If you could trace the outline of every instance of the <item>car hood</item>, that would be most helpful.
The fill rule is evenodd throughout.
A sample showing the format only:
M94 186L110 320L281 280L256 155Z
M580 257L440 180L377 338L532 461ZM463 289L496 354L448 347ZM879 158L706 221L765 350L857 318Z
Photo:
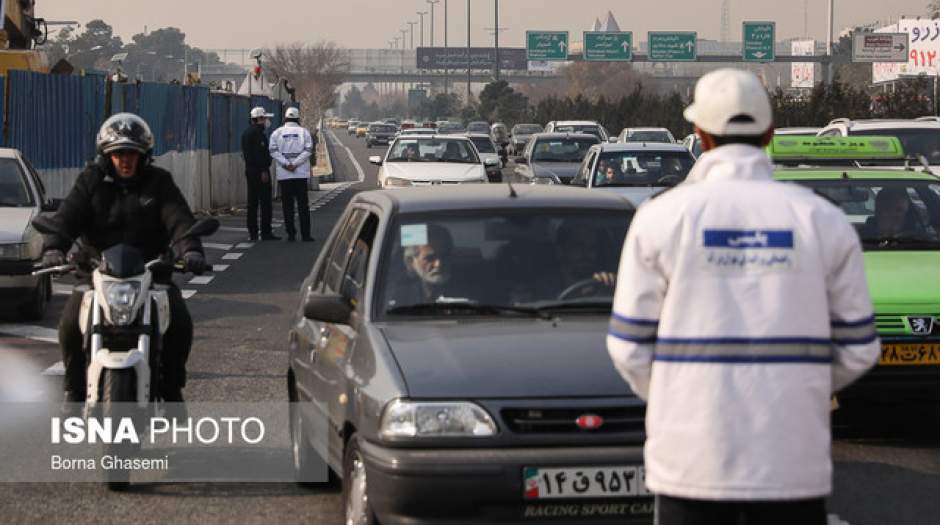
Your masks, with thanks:
M29 225L36 212L35 208L31 207L0 207L0 243L21 242L24 238L24 233Z
M575 177L580 167L580 163L533 163L532 168L535 176L546 176L553 175L563 180L571 179Z
M385 325L381 329L400 367L410 397L432 399L571 397L597 397L629 395L629 388L614 368L606 350L607 316L593 316L589 318L567 318L555 322L531 319L486 321L452 321L404 322Z
M864 256L867 279L873 302L877 310L905 305L929 304L940 305L940 251L866 251Z
M425 181L426 180L457 181L479 179L485 176L483 164L434 163L410 162L393 162L383 164L385 176L397 177L404 179Z

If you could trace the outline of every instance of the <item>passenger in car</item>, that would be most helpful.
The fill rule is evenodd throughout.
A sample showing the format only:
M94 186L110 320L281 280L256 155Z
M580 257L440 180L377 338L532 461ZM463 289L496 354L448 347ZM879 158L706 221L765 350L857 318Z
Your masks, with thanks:
M599 262L610 258L601 255L610 247L610 241L606 239L603 232L587 223L574 223L568 222L559 227L556 237L557 256L560 266L559 279L557 284L559 299L570 298L570 294L576 297L596 294L592 292L598 287L612 288L616 283L616 274L612 268L601 267ZM591 282L595 283L592 289Z
M403 275L392 287L390 305L408 305L462 299L472 299L467 284L470 280L455 277L453 258L453 240L447 229L439 225L429 224L427 228L427 244L404 246L402 252L404 267Z
M905 187L886 187L877 194L875 201L875 211L873 216L869 217L865 224L861 229L861 238L866 239L879 239L904 235L917 235L916 219L911 214L911 204Z

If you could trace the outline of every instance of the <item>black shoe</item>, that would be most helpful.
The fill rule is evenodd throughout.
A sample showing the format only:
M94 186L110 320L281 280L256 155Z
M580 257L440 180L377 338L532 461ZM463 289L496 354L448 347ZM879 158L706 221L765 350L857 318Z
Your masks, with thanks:
M289 242L295 242L296 239L294 235L288 235L287 240Z
M304 242L315 242L315 238L311 236L306 236L308 237L303 237L302 240Z
M281 237L269 233L261 236L261 240L264 241L274 241L281 240Z
M258 241L258 236L255 234L251 234L249 237L249 241L253 242Z
M170 403L180 403L184 402L181 388L171 387L164 387L162 390L162 397L165 402Z

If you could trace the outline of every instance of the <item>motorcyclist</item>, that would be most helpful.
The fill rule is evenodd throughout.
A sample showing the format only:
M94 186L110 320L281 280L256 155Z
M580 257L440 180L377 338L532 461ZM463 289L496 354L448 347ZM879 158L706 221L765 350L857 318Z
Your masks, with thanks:
M45 235L43 266L52 267L64 264L73 239L80 241L79 254L104 250L121 242L139 249L145 261L166 256L170 247L175 257L181 257L186 271L198 274L205 270L205 258L199 238L181 237L196 222L190 208L169 172L152 165L153 135L147 123L135 114L119 113L106 120L98 132L96 141L97 157L78 177L72 189L53 218L63 235ZM192 321L180 291L172 282L169 275L154 275L155 281L171 285L168 290L171 321L163 339L161 358L161 397L168 402L183 402L182 393L186 378L185 364L189 354L193 335ZM59 323L59 339L65 367L65 402L84 402L86 395L85 382L86 358L79 323L79 314L83 293L75 292L68 300Z

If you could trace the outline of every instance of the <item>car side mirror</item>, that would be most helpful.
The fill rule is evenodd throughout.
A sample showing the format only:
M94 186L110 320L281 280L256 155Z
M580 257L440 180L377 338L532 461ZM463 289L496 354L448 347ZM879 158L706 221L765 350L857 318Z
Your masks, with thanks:
M519 156L514 159L515 163L518 164L528 164L528 160L523 156Z
M610 137L608 140L609 143L617 143L618 141L618 137Z
M309 320L348 325L353 311L353 308L347 299L337 294L325 294L312 291L308 293L304 306L304 317Z
M369 162L374 165L381 166L383 162L381 157L379 156L370 156L369 158Z
M487 167L494 167L499 166L500 162L496 159L494 159L489 158L484 160L484 165Z
M61 206L63 199L52 198L41 205L41 211L46 212L54 212L58 210Z

